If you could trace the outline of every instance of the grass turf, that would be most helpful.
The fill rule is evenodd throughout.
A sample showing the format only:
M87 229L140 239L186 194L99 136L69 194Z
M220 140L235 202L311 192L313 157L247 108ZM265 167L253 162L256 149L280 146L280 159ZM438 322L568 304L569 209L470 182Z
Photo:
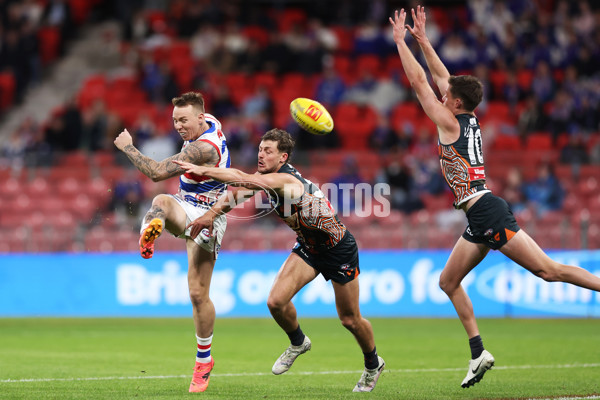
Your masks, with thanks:
M195 340L191 319L18 319L0 319L0 399L189 399L195 396L207 399L354 399L361 396L377 399L475 399L542 398L597 395L600 391L600 320L560 319L509 320L501 319L481 319L479 323L485 346L496 357L496 366L474 387L462 389L460 384L466 372L469 353L467 338L458 319L372 319L378 352L386 361L386 368L374 392L365 394L351 392L363 369L362 356L354 339L336 319L300 319L301 325L313 342L312 350L299 358L288 373L277 377L270 373L272 364L288 344L287 338L271 319L217 319L212 352L216 362L208 390L201 394L187 394L195 353Z

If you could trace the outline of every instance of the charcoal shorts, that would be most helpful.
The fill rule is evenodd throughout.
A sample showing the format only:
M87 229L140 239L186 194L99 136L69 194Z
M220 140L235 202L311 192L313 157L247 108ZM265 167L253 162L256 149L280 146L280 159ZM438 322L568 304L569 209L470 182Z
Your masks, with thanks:
M342 284L349 282L355 279L360 274L359 263L358 249L354 236L347 230L345 234L339 243L332 248L320 253L312 253L301 243L297 242L292 250L292 252L298 255L309 265L322 274L324 278Z
M466 214L468 222L468 226L462 236L466 240L473 243L481 243L494 250L498 250L512 238L520 229L512 212L508 204L505 200L490 193L486 193L477 200L474 205L469 208Z

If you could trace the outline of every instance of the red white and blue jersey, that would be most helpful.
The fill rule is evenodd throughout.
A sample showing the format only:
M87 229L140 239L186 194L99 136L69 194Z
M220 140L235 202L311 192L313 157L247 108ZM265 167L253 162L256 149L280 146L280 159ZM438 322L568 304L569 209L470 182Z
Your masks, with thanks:
M186 173L180 176L179 194L187 201L197 206L210 207L220 198L227 189L227 185L206 176L199 176L195 174ZM225 168L229 168L231 162L225 136L221 129L221 124L215 117L210 114L205 114L205 119L210 127L200 137L193 141L185 141L183 144L182 150L192 142L197 141L202 141L207 143L214 147L219 156L219 161L212 167Z

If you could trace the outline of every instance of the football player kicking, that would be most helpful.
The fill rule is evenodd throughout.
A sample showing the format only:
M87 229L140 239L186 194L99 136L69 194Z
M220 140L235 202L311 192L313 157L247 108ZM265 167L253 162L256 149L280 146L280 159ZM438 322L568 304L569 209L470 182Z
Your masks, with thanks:
M353 236L339 219L331 205L317 186L302 177L298 171L288 163L294 147L294 141L286 130L272 129L261 138L258 154L258 172L252 175L230 168L226 169L200 166L185 162L173 161L189 173L207 177L241 187L235 194L235 201L233 205L225 196L214 205L208 213L189 224L192 237L196 237L203 229L212 229L214 219L261 191L266 192L276 213L297 235L297 243L277 274L268 298L267 305L274 319L287 334L292 343L276 361L272 369L273 374L279 375L288 371L297 357L311 349L311 341L300 328L295 307L291 300L296 293L320 274L327 280L331 280L335 295L336 308L342 325L353 334L364 354L365 370L354 388L353 392L369 392L373 390L385 365L384 360L377 354L372 327L369 321L362 317L359 308L359 261L357 245Z

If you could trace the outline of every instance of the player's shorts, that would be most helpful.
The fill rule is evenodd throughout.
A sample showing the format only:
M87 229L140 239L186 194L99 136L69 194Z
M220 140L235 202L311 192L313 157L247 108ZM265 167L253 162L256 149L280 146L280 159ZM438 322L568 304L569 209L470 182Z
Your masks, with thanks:
M208 243L203 242L199 234L194 240L200 247L214 254L215 259L217 258L226 229L227 221L225 214L217 216L214 220L212 235ZM196 219L202 216L209 210L208 206L200 205L186 201L183 197L177 194L169 195L174 198L186 213L186 226ZM192 228L188 228L180 235L173 235L179 238L188 238Z
M359 263L358 249L354 236L347 230L345 234L339 243L332 248L320 253L310 253L303 244L297 242L292 250L292 252L298 255L309 265L321 273L326 280L330 280L342 284L349 282L355 279L360 274Z
M468 222L468 226L462 236L466 240L473 243L481 243L494 250L498 250L512 238L520 229L512 212L508 204L505 200L490 193L486 193L477 200L474 205L469 208L466 214Z

